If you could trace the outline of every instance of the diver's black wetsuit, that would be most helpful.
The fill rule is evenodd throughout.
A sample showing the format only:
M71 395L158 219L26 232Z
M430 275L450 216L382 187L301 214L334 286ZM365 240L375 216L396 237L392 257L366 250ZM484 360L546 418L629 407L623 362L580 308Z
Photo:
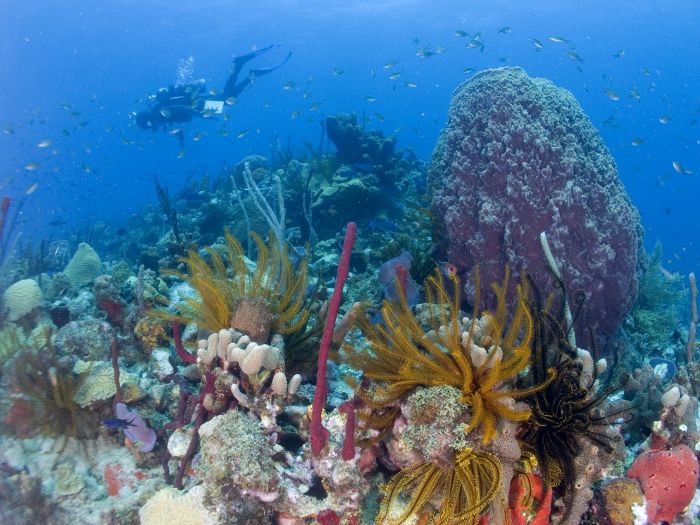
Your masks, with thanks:
M278 46L272 45L238 57L234 58L234 67L226 83L221 97L207 96L205 84L203 80L181 85L172 85L167 88L160 89L156 95L149 97L150 108L135 115L135 121L140 128L156 131L161 128L167 130L174 124L190 122L195 116L202 117L207 115L210 110L205 108L207 101L221 100L226 101L232 97L237 98L256 78L267 74L283 66L291 56L291 51L280 64L275 67L249 70L248 75L239 82L238 78L245 64L259 55ZM184 135L180 129L176 134L180 142L181 147L184 147Z

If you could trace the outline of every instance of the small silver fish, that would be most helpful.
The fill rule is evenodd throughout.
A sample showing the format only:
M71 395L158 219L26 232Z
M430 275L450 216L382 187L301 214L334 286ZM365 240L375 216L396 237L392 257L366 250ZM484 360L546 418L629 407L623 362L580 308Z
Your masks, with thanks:
M614 90L610 88L606 88L608 89L603 89L602 91L610 100L615 101L619 101L620 97L618 93Z

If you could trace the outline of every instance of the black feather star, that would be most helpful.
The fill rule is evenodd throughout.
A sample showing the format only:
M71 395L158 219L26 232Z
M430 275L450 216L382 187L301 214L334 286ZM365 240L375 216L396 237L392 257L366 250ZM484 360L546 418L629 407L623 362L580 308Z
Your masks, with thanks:
M613 366L602 384L598 385L595 365L592 378L584 378L583 364L576 357L576 350L568 341L568 332L563 328L562 323L543 306L537 288L530 282L534 297L532 309L535 333L532 342L532 361L531 370L534 384L539 384L549 368L556 368L556 378L544 388L534 393L525 400L531 405L532 414L520 437L526 449L536 457L544 483L549 487L558 488L567 503L571 503L577 476L575 460L586 447L586 439L608 454L614 453L619 435L607 431L615 416L629 411L629 407L610 413L603 413L602 406L609 397L624 386L627 377L613 383ZM574 301L579 311L586 296L581 293ZM563 284L559 282L559 289L565 294ZM566 516L571 507L566 504Z

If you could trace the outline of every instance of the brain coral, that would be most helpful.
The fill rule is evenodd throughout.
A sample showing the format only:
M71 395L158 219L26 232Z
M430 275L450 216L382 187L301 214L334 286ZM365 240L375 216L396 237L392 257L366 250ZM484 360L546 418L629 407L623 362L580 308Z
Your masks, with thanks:
M539 243L538 234L545 231L568 290L583 289L589 297L578 325L611 335L619 326L636 297L638 257L643 235L639 217L618 177L615 162L599 135L571 93L544 79L530 78L521 68L501 68L481 72L457 88L453 96L446 126L435 149L429 171L429 182L433 191L432 207L436 221L434 237L443 256L472 274L464 281L472 284L475 265L479 264L483 283L498 282L507 263L516 273L526 269L537 283L545 283L549 276ZM467 288L467 298L473 298L473 289Z
M101 261L99 255L91 246L86 243L80 243L74 255L67 265L64 271L73 289L92 283L96 277L100 275L101 271Z
M139 511L140 525L171 525L175 523L182 525L217 525L218 519L204 507L204 488L200 485L194 487L184 495L172 487L162 488L144 504Z
M40 306L42 299L42 294L38 284L34 279L24 279L14 283L4 292L3 299L4 307L8 313L8 320L15 321L31 312L36 308Z

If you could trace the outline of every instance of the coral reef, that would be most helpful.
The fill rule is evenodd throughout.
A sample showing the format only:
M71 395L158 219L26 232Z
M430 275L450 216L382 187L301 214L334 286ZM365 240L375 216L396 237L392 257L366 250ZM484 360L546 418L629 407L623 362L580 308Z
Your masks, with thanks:
M637 350L643 355L648 356L653 354L662 355L668 344L671 336L678 327L681 316L681 307L685 308L686 294L682 287L682 280L680 275L675 275L662 271L661 261L662 253L661 245L657 243L651 255L641 255L647 259L645 264L646 268L639 281L639 287L637 297L625 326Z
M424 162L349 113L326 117L318 148L307 144L302 157L277 145L271 160L253 154L212 174L205 165L196 167L179 192L155 180L158 203L146 205L120 227L100 222L64 240L27 245L3 264L5 299L0 321L0 521L4 523L192 525L389 525L635 525L675 520L676 525L697 523L700 507L698 477L700 364L693 359L695 319L679 328L677 281L661 269L659 251L648 258L640 252L639 220L617 177L614 161L570 94L515 68L483 72L458 89L430 170L433 193L427 192ZM613 334L633 302L640 278L639 299L623 330ZM4 199L0 211L0 241L9 203ZM599 347L592 328L603 329L607 346ZM548 277L558 293L539 295ZM591 327L584 350L577 327ZM520 277L509 286L510 268L508 262ZM499 278L482 294L481 279L492 281Z
M381 131L367 131L357 123L357 116L353 114L341 113L334 116L326 117L325 126L329 138L337 148L339 161L350 164L356 163L377 164L388 167L397 160L394 157L395 137L385 137Z
M613 334L629 311L637 291L637 272L643 234L637 210L633 207L618 177L614 161L595 129L571 94L546 80L528 77L520 68L502 68L480 72L455 90L446 126L435 149L429 171L429 184L434 189L432 205L437 224L434 237L451 263L471 271L480 263L486 282L495 281L500 268L507 264L517 273L526 268L538 283L549 276L545 262L541 260L536 232L546 232L570 289L583 289L590 294L589 306L581 315L582 325L594 327L598 333ZM471 300L474 295L471 288L466 296Z

